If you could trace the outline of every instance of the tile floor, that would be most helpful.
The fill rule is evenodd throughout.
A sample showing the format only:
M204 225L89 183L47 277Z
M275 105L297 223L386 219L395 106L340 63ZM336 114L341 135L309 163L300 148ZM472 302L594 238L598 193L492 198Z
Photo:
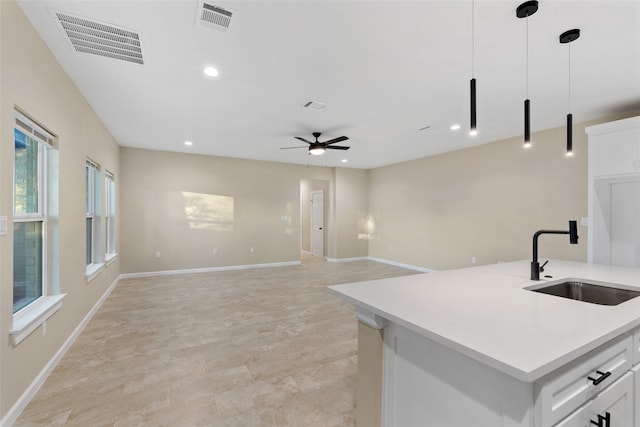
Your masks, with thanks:
M303 254L303 264L299 266L121 280L103 305L18 419L16 426L297 426L355 426L356 325L353 307L328 292L327 285L412 274L409 270L367 261L329 263Z

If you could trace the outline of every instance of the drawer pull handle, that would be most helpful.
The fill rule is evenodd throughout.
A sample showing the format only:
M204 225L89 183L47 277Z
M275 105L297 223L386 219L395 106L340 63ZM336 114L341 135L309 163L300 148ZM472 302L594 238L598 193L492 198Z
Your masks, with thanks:
M611 373L610 371L604 372L597 370L599 371L595 371L600 375L596 380L596 378L588 377L588 380L591 380L593 385L597 385L599 384L611 375Z
M610 427L611 415L609 412L605 412L605 416L599 415L598 413L598 420L597 422L592 420L590 422L598 427Z

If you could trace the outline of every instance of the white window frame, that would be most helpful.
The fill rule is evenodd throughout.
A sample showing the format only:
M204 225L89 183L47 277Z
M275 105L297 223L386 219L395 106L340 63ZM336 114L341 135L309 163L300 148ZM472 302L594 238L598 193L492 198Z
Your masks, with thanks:
M107 170L105 170L105 260L108 264L114 260L117 256L115 224L116 219L115 202L115 178L113 174Z
M46 130L24 114L16 109L14 113L14 127L38 143L38 206L37 213L15 213L15 163L13 167L13 198L12 203L13 223L42 222L42 248L41 261L42 292L40 296L13 314L13 322L10 334L13 345L17 345L21 342L58 310L62 307L62 302L66 294L59 293L57 287L57 278L52 273L57 270L57 247L54 246L50 237L50 205L51 179L57 180L50 174L57 173L57 168L49 168L50 161L49 156L54 149L56 138L52 133ZM15 145L15 138L11 141ZM15 153L12 160L15 162Z
M86 271L85 276L87 283L91 282L102 270L104 266L102 259L102 251L100 229L101 222L100 207L100 166L95 162L87 158L85 163L86 183L86 214L85 227L87 222L86 220L91 219L91 230L85 230L85 254L89 254L89 260L85 260ZM87 242L86 236L91 236L91 243Z

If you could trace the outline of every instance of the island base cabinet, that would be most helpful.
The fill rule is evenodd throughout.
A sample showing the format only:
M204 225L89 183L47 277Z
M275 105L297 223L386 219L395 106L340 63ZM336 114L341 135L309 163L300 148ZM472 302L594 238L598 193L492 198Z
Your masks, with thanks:
M442 426L451 427L481 426L486 427L534 427L533 410L533 384L523 382L396 324L388 323L384 330L383 400L382 425L386 427Z
M628 373L600 393L593 399L575 411L566 418L553 427L634 427L634 377L632 371Z
M448 347L389 321L383 332L382 427L446 426L451 427L640 427L640 365L632 366L631 335L623 335L550 374L538 384L521 381ZM605 374L601 379L587 378L598 372Z

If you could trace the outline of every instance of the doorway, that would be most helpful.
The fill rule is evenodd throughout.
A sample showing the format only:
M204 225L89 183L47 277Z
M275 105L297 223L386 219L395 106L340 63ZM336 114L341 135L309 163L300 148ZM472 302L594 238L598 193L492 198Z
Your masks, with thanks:
M324 251L324 190L317 190L310 193L311 196L310 201L311 204L310 209L310 244L311 254L318 257L324 257Z
M307 258L311 257L324 260L327 253L327 248L329 245L329 240L328 229L331 224L330 219L329 206L331 194L330 185L330 181L326 180L312 179L300 179L300 247L303 256ZM314 193L315 201L315 213L313 212L312 193ZM315 234L313 238L313 250L312 247L312 235L315 228ZM321 201L318 193L322 194ZM312 215L316 217L312 219Z

